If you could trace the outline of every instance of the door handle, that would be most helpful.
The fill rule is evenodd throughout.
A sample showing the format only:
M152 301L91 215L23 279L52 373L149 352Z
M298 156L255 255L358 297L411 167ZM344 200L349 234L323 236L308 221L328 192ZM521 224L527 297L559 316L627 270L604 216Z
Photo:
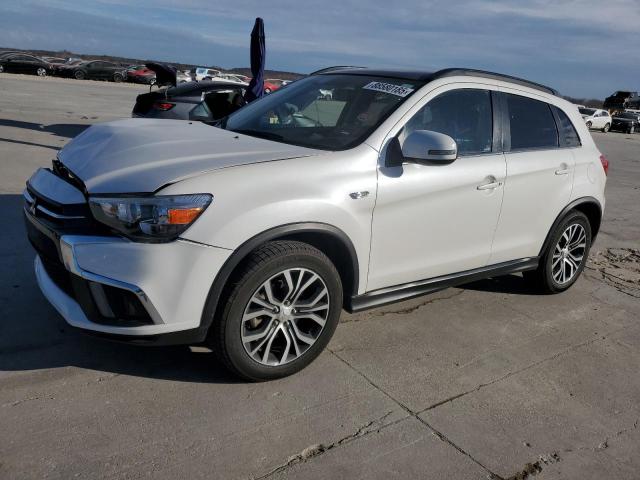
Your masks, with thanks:
M489 182L477 186L477 190L491 190L497 188L502 185L502 182L498 181L495 177L491 176L489 176L485 179Z
M563 163L559 166L561 167L557 170L555 170L555 175L566 175L570 173L570 169L566 163Z

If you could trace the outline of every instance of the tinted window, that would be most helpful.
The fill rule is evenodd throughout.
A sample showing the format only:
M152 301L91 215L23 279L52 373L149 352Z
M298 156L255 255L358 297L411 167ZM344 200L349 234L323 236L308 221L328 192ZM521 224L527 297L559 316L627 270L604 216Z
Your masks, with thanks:
M579 108L579 112L584 115L589 115L589 116L593 115L596 111L595 109L583 108Z
M444 93L433 99L408 121L403 132L405 138L411 132L417 130L430 130L448 135L456 141L459 155L468 155L492 152L493 122L491 95L489 91L468 89L461 89Z
M560 138L561 146L568 147L573 147L580 146L581 144L579 137L575 128L568 116L560 108L554 107L559 119L559 123L558 127L560 131Z
M555 148L559 146L558 133L556 126L550 107L547 103L516 95L507 94L507 101L510 124L511 142L511 150L549 148Z

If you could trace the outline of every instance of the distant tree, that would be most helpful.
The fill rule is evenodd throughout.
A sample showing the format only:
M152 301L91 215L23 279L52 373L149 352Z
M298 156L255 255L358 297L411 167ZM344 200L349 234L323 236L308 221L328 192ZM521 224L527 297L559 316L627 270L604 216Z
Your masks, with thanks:
M601 109L603 105L603 100L595 99L576 98L567 96L563 96L564 99L572 103L592 108L596 108Z

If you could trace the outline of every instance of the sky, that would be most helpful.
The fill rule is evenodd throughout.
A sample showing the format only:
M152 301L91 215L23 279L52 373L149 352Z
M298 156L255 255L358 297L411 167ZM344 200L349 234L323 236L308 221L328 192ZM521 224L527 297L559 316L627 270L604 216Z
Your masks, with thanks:
M401 1L357 0L185 0L178 2L166 0L22 0L18 2L2 0L0 4L0 46L29 49L71 50L78 53L104 54L234 68L249 66L249 37L255 17L260 16L265 22L268 69L307 73L330 65L415 68L429 70L452 67L478 68L522 77L554 87L564 95L602 99L616 90L640 90L640 0L407 0Z

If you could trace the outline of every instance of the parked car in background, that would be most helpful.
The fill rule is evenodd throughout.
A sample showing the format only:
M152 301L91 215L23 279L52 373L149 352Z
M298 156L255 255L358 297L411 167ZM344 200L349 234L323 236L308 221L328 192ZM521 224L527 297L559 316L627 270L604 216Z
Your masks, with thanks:
M637 92L631 91L616 91L614 94L606 98L603 105L603 108L611 112L619 111L623 111L628 108L640 108L640 97Z
M38 57L26 54L18 53L20 54L10 54L0 58L0 73L2 72L28 74L33 74L44 77L53 73L55 67L51 64Z
M194 81L190 71L188 70L184 70L182 71L178 71L176 76L176 80L178 84L183 83Z
M579 109L579 111L586 124L587 128L592 129L598 129L604 132L608 132L611 126L612 118L609 113L605 110L584 107Z
M67 59L58 57L40 57L45 61L53 65L61 65L67 63Z
M251 80L251 77L242 74L236 73L232 73L232 75L233 75L239 79L239 80L248 84Z
M101 336L150 344L207 344L223 364L242 378L254 381L279 378L300 371L322 353L337 327L342 310L357 312L485 278L522 272L531 288L543 293L560 293L570 288L582 273L603 214L608 161L597 148L576 108L545 86L508 76L465 69L449 69L436 72L336 68L308 76L282 91L251 103L222 121L219 128L199 122L128 119L94 125L66 144L50 169L37 169L24 190L26 231L37 252L34 266L40 290L69 324ZM318 89L334 90L333 101L317 100ZM461 342L469 332L460 330Z
M273 92L280 88L280 84L273 83L269 80L265 80L263 84L263 91L268 94Z
M150 85L154 85L156 82L156 73L145 66L137 66L132 69L127 69L126 73L128 81L136 83L140 83Z
M83 61L69 65L62 65L57 68L57 73L61 76L75 78L79 80L85 79L104 80L117 82L121 82L127 78L126 69L111 62L97 60L91 61Z
M195 80L200 81L209 80L215 77L221 73L219 70L210 68L202 67L197 67L194 72Z
M248 83L244 81L234 74L221 73L211 79L212 81L221 82L228 82L246 86L250 85Z
M234 112L243 106L245 102L243 98L245 91L244 85L230 82L226 83L222 82L203 81L183 83L176 86L138 95L132 113L132 117L190 120L196 120L208 122L214 122Z
M611 131L618 131L630 134L640 130L640 114L632 112L621 112L613 115L612 120Z

